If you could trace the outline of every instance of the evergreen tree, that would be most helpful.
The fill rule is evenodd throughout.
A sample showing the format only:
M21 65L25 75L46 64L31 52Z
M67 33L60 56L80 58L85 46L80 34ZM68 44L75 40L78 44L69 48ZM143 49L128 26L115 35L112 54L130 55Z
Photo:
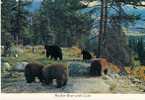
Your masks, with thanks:
M27 13L25 9L24 10L24 6L25 6L29 3L24 2L21 0L2 0L2 38L3 36L2 44L4 44L5 46L6 41L10 39L7 39L7 35L8 36L12 39L9 40L12 42L11 40L14 40L15 42L19 42L21 41L22 43L23 37L25 32L24 31L27 25Z
M145 65L145 50L143 42L143 41L142 37L138 42L137 47L137 51L139 58L140 61L142 65Z
M2 0L2 4L1 9L2 13L1 11L1 26L2 24L1 28L1 32L2 38L1 37L2 41L2 45L6 45L8 43L5 43L9 40L12 40L11 31L12 23L11 25L12 15L13 15L12 12L13 7L15 7L15 3L17 3L13 0ZM8 42L11 43L11 42L12 41Z
M46 19L49 25L49 29L55 36L55 43L64 46L71 46L71 45L76 43L76 42L82 34L88 34L90 29L91 24L91 20L89 15L84 15L82 14L78 11L81 7L79 0L44 0L42 3L42 7L40 11L41 16L47 17L46 18Z

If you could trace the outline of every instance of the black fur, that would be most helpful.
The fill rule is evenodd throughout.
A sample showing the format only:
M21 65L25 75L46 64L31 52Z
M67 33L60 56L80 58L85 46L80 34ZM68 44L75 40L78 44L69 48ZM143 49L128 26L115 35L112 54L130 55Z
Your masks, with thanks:
M62 51L60 47L56 45L45 45L46 55L47 58L51 57L49 58L56 60L59 58L61 61L63 58L63 56Z
M81 53L83 56L83 60L90 60L92 58L91 54L87 51L83 49L81 52Z
M90 71L90 75L93 76L101 76L101 72L102 68L100 62L96 60L91 63Z

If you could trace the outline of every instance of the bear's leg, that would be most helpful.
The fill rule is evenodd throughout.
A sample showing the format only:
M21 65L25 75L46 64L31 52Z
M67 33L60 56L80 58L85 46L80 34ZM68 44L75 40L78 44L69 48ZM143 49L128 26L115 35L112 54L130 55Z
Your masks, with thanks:
M94 73L96 77L97 76L101 76L102 74L101 67L99 66L97 66Z
M60 79L56 79L57 86L55 87L60 88L62 87L62 81L64 80Z
M65 79L63 85L64 87L67 83L67 79Z
M51 60L54 58L51 54L50 57Z
M101 70L98 70L96 74L96 76L101 76L102 74L101 75Z
M67 83L67 75L68 74L64 73L62 78L63 82L62 86L63 85L64 87Z
M32 76L32 82L35 82L35 76Z
M47 50L46 53L46 57L49 58L49 54Z
M108 70L106 68L104 71L105 76L107 74Z
M26 78L26 82L28 83L32 83L32 79L30 78Z
M95 72L91 66L90 71L90 75L93 76L95 75Z
M43 83L44 79L42 75L39 75L38 78L40 81L41 82Z
M27 79L27 83L31 83L33 82L29 79Z
M45 82L48 86L49 85L53 83L53 79L46 79Z
M57 60L58 57L56 56L54 56L54 60Z
M57 57L55 57L54 60L57 60Z
M61 52L58 56L59 60L62 60L63 58L63 56Z
M83 60L87 59L86 58L84 54L83 56Z
M99 76L101 73L101 69L99 72L99 69L94 68L96 67L91 67L90 70L90 75L93 76Z
M64 59L61 57L63 56L59 57L60 60Z
M27 76L26 79L27 83L32 83L34 81L34 77L31 75L29 76Z

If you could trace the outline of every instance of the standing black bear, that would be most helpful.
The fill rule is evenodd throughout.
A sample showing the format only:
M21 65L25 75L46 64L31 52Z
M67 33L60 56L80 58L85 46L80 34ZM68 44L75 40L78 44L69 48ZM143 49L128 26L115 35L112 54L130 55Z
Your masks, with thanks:
M25 78L27 82L27 83L31 83L35 81L35 77L36 77L41 81L39 82L43 82L43 77L42 73L43 65L36 63L30 63L26 65L24 72Z
M83 56L83 60L90 60L92 58L91 54L87 51L83 49L81 52L81 53Z
M67 83L67 69L64 68L66 67L62 64L53 64L48 66L44 68L43 67L43 71L44 83L48 84L48 85L53 83L53 79L56 79L57 87L57 88L61 88L61 87L66 85Z
M60 47L56 45L45 45L46 55L47 58L51 57L51 59L57 60L59 58L61 61L63 58L62 51Z

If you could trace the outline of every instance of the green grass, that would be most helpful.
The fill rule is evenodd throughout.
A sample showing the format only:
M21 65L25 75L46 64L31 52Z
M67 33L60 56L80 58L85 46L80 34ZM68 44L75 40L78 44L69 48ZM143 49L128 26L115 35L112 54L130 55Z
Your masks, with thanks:
M32 50L30 49L24 49L24 52L18 55L18 57L11 57L13 56L9 57L2 57L2 62L7 62L13 67L19 62L33 62L40 63L46 65L59 63L63 64L67 64L67 60L71 58L72 59L78 58L78 56L73 55L75 56L69 56L74 53L68 51L70 50L67 49L63 49L63 53L64 57L62 58L65 59L61 61L59 60L56 61L48 59L49 58L46 58L45 54L43 54L41 53L42 49L41 51L37 51L36 53L32 53Z

